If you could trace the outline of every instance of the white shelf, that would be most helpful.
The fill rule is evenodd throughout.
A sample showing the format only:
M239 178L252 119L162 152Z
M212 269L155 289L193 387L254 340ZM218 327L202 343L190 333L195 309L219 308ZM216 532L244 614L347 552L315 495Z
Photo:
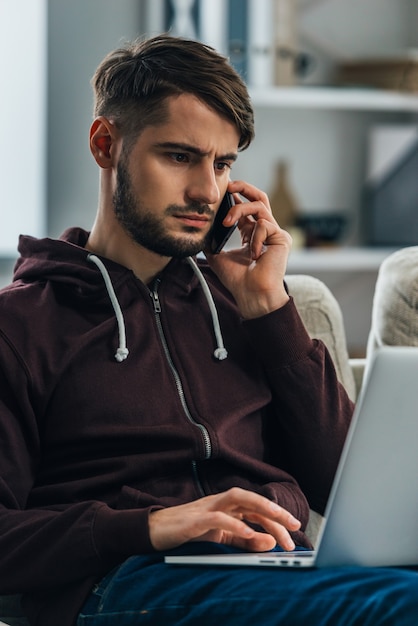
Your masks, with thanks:
M250 88L250 94L254 106L286 108L313 108L369 111L418 112L418 94L413 94L362 88L318 87L292 87Z
M332 272L352 272L377 271L383 260L397 249L394 248L340 247L342 248L316 248L291 251L288 262L288 273Z

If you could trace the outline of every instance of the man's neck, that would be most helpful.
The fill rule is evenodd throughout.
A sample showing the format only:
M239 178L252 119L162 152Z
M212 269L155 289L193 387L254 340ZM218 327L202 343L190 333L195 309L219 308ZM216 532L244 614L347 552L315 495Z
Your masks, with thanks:
M167 265L171 261L170 257L164 257L144 248L135 242L122 232L117 229L112 232L102 232L100 228L95 224L92 229L85 247L87 250L118 263L130 269L135 275L139 279L145 284L149 284Z

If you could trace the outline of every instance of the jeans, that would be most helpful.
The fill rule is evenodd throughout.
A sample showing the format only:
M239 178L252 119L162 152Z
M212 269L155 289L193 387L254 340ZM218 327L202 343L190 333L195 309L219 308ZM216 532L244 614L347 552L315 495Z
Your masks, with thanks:
M416 626L418 622L418 572L409 569L348 567L315 569L232 567L175 566L165 564L161 554L131 557L108 575L95 587L78 617L77 626L236 626ZM191 544L186 551L198 552L229 551L230 549L214 544ZM185 547L171 552L184 553Z

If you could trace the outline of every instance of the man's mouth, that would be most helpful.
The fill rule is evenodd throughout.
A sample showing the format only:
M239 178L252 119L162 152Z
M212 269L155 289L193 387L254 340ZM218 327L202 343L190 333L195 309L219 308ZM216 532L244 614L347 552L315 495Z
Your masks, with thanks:
M179 220L185 225L189 227L197 228L201 229L206 227L211 220L210 217L204 214L192 213L188 213L186 214L175 214L174 217Z

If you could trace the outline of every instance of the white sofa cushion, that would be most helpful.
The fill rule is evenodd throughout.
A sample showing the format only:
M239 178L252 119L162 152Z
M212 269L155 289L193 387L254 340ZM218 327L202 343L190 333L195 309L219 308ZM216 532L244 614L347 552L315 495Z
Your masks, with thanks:
M387 345L405 345L418 346L418 246L411 246L399 250L393 253L384 260L380 266L375 288L372 311L371 328L368 341L367 352L368 361L377 347Z

